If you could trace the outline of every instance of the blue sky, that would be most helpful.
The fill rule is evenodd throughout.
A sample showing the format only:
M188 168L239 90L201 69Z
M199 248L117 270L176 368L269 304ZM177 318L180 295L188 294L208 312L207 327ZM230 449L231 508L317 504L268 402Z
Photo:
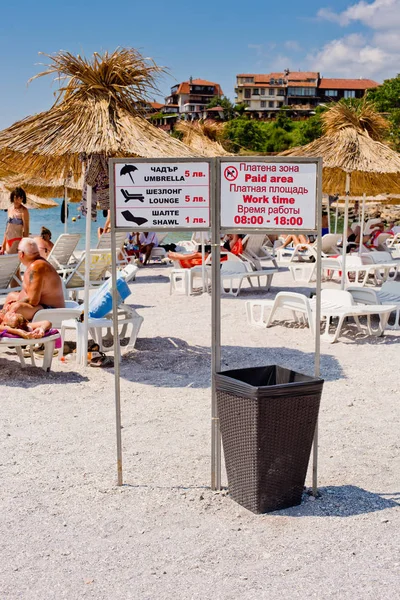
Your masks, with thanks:
M159 82L163 94L167 94L171 86L192 76L220 83L225 94L233 100L236 73L266 73L288 67L292 70L319 70L324 76L349 77L370 77L378 81L395 76L400 68L400 0L374 0L370 1L322 0L272 2L267 0L254 0L250 3L222 0L216 3L168 3L155 0L146 3L133 0L122 3L87 0L67 0L61 3L40 0L36 3L21 0L16 3L3 3L0 27L0 63L2 87L0 102L0 129L19 119L50 107L56 87L49 77L34 81L27 87L27 80L41 70L38 64L47 58L38 56L39 51L51 54L61 49L90 56L95 51L112 50L119 46L132 46L169 69L171 76Z

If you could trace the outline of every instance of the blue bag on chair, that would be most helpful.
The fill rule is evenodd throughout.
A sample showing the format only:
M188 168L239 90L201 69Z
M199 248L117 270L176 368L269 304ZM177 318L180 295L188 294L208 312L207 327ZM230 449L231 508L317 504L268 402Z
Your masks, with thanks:
M112 311L112 281L110 277L97 291L90 300L89 305L89 317L94 318L102 318ZM118 274L116 283L118 300L116 304L120 305L131 293L128 285L122 276Z

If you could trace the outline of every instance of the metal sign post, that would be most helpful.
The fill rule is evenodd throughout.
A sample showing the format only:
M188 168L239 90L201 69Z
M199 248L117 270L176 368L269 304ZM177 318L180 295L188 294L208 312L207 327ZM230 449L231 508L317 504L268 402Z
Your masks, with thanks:
M118 294L116 285L117 273L116 231L151 231L159 232L184 231L206 231L210 229L210 216L211 194L210 184L214 167L211 159L151 159L122 158L109 160L111 231L112 261L113 324L114 338L114 365L117 450L117 465L118 485L123 485L121 423L120 378L120 359L118 325Z
M215 378L221 364L220 281L220 252L219 247L220 233L292 233L299 232L317 235L317 244L316 321L314 374L319 377L320 369L320 328L321 261L322 185L322 159L287 157L224 157L216 159L216 190L212 224L212 332L213 337L212 352L212 426L211 487L215 490L221 489L221 442L217 409ZM317 437L318 433L316 428L314 440L313 461L313 491L317 492Z

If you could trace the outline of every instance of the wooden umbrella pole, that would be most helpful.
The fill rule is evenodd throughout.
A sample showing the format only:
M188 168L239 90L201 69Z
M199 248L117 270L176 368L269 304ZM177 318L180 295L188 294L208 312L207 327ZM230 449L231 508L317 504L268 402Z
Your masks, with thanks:
M64 182L64 233L66 234L68 230L68 204L67 185L67 179L65 179Z
M335 221L335 230L334 232L336 235L337 231L338 223L338 219L339 203L337 198L336 204Z
M82 354L81 359L81 363L83 366L87 366L88 351L87 352L88 344L88 333L89 325L88 327L89 313L89 297L90 275L90 265L91 227L92 195L92 187L88 185L87 188L87 201L86 228L85 251L85 271L84 294L84 330Z
M341 287L342 291L345 287L346 275L346 264L347 242L348 218L349 197L350 191L350 187L351 177L350 173L346 173L346 188L345 195L346 193L345 208L344 222L343 229L342 242L343 246L342 261L342 270Z
M361 255L363 248L363 234L365 218L365 207L366 195L365 193L363 194L362 207L361 219L360 228L360 238L359 251L359 255Z

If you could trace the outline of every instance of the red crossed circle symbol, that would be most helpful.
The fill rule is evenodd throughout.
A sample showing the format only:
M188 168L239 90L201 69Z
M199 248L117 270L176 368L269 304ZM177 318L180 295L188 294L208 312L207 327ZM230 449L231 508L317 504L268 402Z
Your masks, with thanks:
M238 175L238 169L234 166L227 166L224 171L224 175L225 179L229 181L233 181L237 179Z

